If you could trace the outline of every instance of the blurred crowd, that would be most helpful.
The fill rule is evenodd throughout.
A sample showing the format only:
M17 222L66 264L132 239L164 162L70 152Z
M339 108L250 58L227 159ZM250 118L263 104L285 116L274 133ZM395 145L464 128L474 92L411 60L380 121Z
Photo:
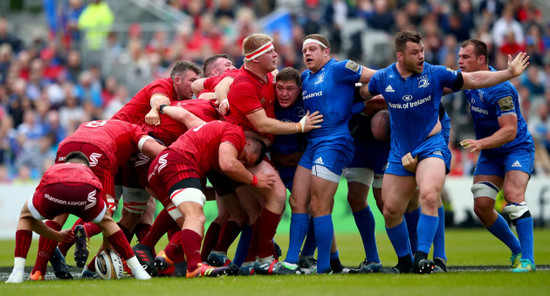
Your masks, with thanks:
M368 53L382 56L366 56L369 35L386 36L391 50L393 34L401 30L414 30L423 33L426 61L455 69L460 42L470 38L479 38L488 44L490 51L490 64L497 69L505 68L508 54L513 55L526 50L531 58L531 65L524 75L513 81L520 95L522 112L537 143L535 174L550 174L550 118L550 23L544 20L543 11L528 0L450 0L307 0L301 1L279 0L263 1L241 0L153 0L149 2L181 19L181 25L156 29L138 21L118 23L114 1L96 0L44 0L43 12L47 23L48 32L28 40L23 39L11 24L9 15L0 15L0 182L24 182L39 178L54 161L57 144L85 121L109 118L142 87L156 78L165 77L174 61L187 60L200 64L209 56L220 53L230 54L237 67L242 65L241 41L250 33L265 31L266 24L273 14L288 16L286 25L272 32L279 57L280 68L290 66L304 71L301 51L302 37L311 33L321 33L329 37L335 58L350 58L375 68L389 65L393 60L384 60L381 53ZM461 151L456 143L465 138L473 137L467 102L459 92L445 97L443 102L452 119L455 140L450 144L454 153L452 175L472 175L476 156ZM351 23L361 25L350 34L349 27Z

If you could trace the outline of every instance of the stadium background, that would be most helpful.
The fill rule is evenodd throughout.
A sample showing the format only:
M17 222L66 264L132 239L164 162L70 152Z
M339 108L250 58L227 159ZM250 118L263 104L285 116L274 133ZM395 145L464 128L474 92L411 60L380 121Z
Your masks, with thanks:
M109 118L142 87L156 78L165 77L173 62L181 59L193 61L200 65L205 58L217 53L229 53L238 67L242 64L241 45L243 38L253 32L264 32L273 36L281 67L291 66L304 71L301 55L301 39L306 34L320 32L330 38L334 57L342 59L349 58L373 68L383 67L393 62L393 34L399 30L416 30L421 32L425 40L425 55L428 62L456 69L456 55L460 42L470 38L480 38L489 44L491 65L498 69L506 67L505 55L525 50L531 55L531 65L525 74L513 80L520 94L522 111L537 142L537 153L535 173L528 188L527 199L538 226L543 226L550 218L550 156L550 120L547 115L550 104L550 2L542 0L481 1L397 0L306 0L302 1L280 0L262 1L240 0L109 0L97 1L75 0L0 0L0 226L0 238L13 238L17 218L22 202L30 197L42 173L53 161L58 143L84 121ZM453 166L446 185L449 226L475 227L479 225L471 209L473 203L469 189L476 156L462 152L456 143L463 139L473 137L471 119L462 93L444 97L443 102L452 119L454 139L451 143ZM335 225L337 231L356 231L346 201L346 187L343 181L336 196ZM209 204L206 209L209 219L215 215L215 205ZM278 230L288 231L288 212ZM381 215L376 211L378 228L382 229Z

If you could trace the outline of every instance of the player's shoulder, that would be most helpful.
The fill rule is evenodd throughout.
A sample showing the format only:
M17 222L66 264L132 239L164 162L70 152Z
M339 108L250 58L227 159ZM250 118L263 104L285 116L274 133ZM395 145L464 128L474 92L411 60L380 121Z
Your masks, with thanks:
M516 97L517 96L517 92L515 88L511 82L510 81L506 81L501 83L485 88L485 92L493 97L497 98L497 99L503 96L507 96L507 95Z

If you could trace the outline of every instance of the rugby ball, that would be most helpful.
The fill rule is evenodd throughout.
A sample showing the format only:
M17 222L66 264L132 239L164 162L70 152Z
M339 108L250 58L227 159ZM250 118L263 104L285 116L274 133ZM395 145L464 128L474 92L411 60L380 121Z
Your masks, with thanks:
M124 270L122 261L118 254L114 251L110 249L106 249L96 256L95 265L96 271L100 278L105 280L116 279L120 279L124 277Z

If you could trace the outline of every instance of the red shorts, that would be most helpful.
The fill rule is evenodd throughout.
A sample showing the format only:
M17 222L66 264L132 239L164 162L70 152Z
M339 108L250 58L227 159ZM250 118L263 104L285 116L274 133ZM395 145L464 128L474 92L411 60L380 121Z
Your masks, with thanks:
M185 158L172 150L165 150L158 155L152 163L149 169L148 178L149 187L155 194L158 200L166 207L166 204L171 202L168 192L172 186L185 179L194 178L203 179L194 168L187 158Z
M43 187L35 192L31 203L29 203L29 208L34 217L38 219L42 217L50 220L59 215L67 213L73 214L88 222L92 221L98 223L102 219L106 209L104 199L101 195L101 191L89 184L85 183L55 183Z
M116 163L111 163L103 151L96 146L91 144L74 142L69 142L59 147L56 158L56 163L63 163L66 155L73 151L81 151L87 156L90 161L90 168L100 181L102 183L105 193L115 197L115 186L114 177L117 171L117 167Z
M153 160L141 153L139 153L131 156L129 160L126 163L126 164L119 167L119 171L117 175L117 180L115 184L130 188L147 188L147 176L150 165Z

